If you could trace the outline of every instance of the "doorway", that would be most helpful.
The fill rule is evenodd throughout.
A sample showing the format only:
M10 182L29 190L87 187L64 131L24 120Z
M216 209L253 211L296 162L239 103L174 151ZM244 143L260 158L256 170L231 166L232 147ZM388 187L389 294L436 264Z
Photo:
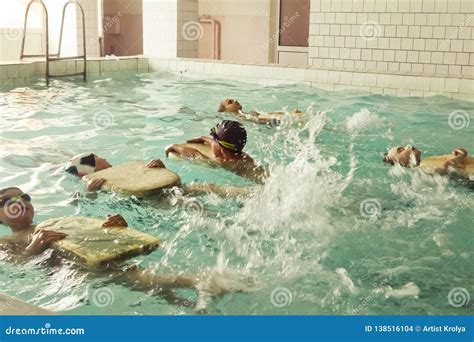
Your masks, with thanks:
M276 12L278 16L277 25L278 38L276 46L274 60L279 64L304 65L308 65L308 46L309 32L310 4L311 0L279 0Z

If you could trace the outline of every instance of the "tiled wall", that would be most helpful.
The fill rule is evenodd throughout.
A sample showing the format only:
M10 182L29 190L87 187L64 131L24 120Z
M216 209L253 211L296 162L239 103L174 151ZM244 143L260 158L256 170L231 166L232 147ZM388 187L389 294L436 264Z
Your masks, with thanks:
M77 0L77 2L81 4L84 10L85 14L86 38L86 52L88 57L100 57L99 32L99 17L98 0ZM83 50L83 42L82 19L78 9L77 14L77 35L78 55L81 55Z
M34 62L20 62L5 64L0 64L0 91L5 91L14 88L27 86L36 78L44 78L45 72L45 61L36 61ZM97 77L104 75L108 75L124 71L149 72L148 58L137 56L127 56L114 59L102 58L89 58L87 61L87 72L88 76ZM83 71L83 60L66 60L59 61L51 62L50 67L51 74L58 75L64 75ZM79 79L82 76L75 76Z
M201 27L197 20L198 0L143 0L143 28L144 54L154 56L167 58L176 57L197 57L197 40L199 39Z
M169 59L149 58L150 71L172 72L181 76L199 79L222 79L261 84L270 86L282 84L304 84L315 88L332 91L351 90L405 97L412 96L430 96L441 95L465 101L474 101L474 79L461 79L450 76L445 77L439 76L431 77L408 75L399 75L383 73L371 73L363 71L340 71L298 66L270 64L251 64L237 63L209 60L187 59Z
M202 26L198 22L198 0L178 0L177 7L178 14L177 27L177 57L186 57L190 58L194 57L198 57L198 42L203 30Z
M87 73L92 76L108 75L128 70L141 72L154 71L175 73L181 76L198 79L222 79L261 84L270 86L282 84L304 84L315 88L333 91L351 90L398 96L430 96L441 95L465 101L474 101L474 79L438 76L434 77L361 72L342 71L319 69L312 67L270 64L247 64L208 60L176 58L149 58L139 56L135 57L121 57L117 59L96 58L88 60ZM0 64L0 91L27 85L36 77L44 77L44 62L33 62L31 63ZM51 71L55 74L62 74L82 71L82 60L70 60L51 63Z
M474 77L474 0L311 0L309 64L317 67L395 72L431 75L447 75L459 77Z

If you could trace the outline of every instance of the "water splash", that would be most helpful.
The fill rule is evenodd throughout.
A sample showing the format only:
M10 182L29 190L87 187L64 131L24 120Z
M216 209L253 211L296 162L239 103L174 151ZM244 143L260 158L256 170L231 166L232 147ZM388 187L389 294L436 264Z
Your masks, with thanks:
M263 186L257 190L252 196L244 201L242 210L226 223L217 221L214 233L224 235L222 248L231 251L241 258L247 269L258 269L269 275L277 273L282 277L289 278L308 271L309 265L316 265L332 235L335 234L329 210L337 205L354 172L356 162L352 157L350 161L351 170L347 176L334 172L332 168L338 161L334 156L325 157L315 143L327 120L327 110L309 114L309 119L301 128L297 127L277 133L272 142L281 144L280 139L284 139L283 144L286 156L291 160L287 163L274 162L269 165L270 175ZM277 146L270 144L266 148L270 150Z

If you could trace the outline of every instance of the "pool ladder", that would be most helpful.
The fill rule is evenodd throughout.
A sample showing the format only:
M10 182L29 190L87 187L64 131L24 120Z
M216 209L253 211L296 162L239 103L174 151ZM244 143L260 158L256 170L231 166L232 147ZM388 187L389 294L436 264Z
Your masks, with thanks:
M30 0L27 6L25 14L24 25L20 57L20 61L26 58L45 57L46 64L45 67L45 72L46 84L49 84L49 79L53 77L62 77L83 75L84 82L86 79L86 45L85 22L85 14L82 6L74 0L70 0L66 2L63 8L60 32L58 52L57 54L49 54L49 25L48 12L43 0ZM75 4L80 10L82 18L83 34L83 54L78 56L64 57L60 57L62 41L65 13L68 5ZM33 3L36 3L40 4L44 11L45 19L46 32L45 46L46 50L45 54L25 54L24 52L28 17L30 8ZM56 61L74 59L79 59L79 58L83 59L83 71L70 74L54 75L50 74L50 67L49 63L52 61Z

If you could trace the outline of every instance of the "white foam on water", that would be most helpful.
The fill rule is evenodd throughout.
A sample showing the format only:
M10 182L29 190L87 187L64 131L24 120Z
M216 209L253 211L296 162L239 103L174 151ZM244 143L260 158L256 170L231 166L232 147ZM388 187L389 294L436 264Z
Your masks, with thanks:
M367 108L362 108L360 111L354 114L346 120L346 126L348 130L352 131L356 131L364 129L370 126L377 126L382 124L383 120L375 113L370 112Z
M315 142L326 122L326 111L308 114L309 119L303 127L280 132L274 139L281 146L279 139L284 139L285 154L292 159L286 164L273 162L269 167L270 175L263 186L257 189L251 197L244 200L242 209L235 216L229 226L219 222L214 229L215 234L224 234L222 247L237 254L243 261L247 269L256 269L273 276L277 276L275 272L286 279L307 272L317 266L324 249L334 232L331 222L330 208L337 206L343 191L351 179L355 166L355 158L350 160L351 170L347 177L330 169L337 163L336 157L324 157ZM269 151L274 147L268 144Z
M345 268L337 268L335 273L339 276L341 284L351 293L354 294L360 292L354 284L347 271Z
M459 196L449 183L449 178L435 174L436 175L430 175L417 168L413 169L402 168L400 165L394 165L389 172L389 175L393 177L390 182L390 190L404 203L411 203L410 207L404 207L398 210L392 210L387 217L386 224L395 227L416 227L416 224L421 220L440 221L445 215L447 205L457 202Z
M395 298L400 298L411 297L418 298L420 291L419 287L415 284L412 282L410 282L398 289L395 289L390 286L387 286L383 289L385 297L388 298L392 297Z

